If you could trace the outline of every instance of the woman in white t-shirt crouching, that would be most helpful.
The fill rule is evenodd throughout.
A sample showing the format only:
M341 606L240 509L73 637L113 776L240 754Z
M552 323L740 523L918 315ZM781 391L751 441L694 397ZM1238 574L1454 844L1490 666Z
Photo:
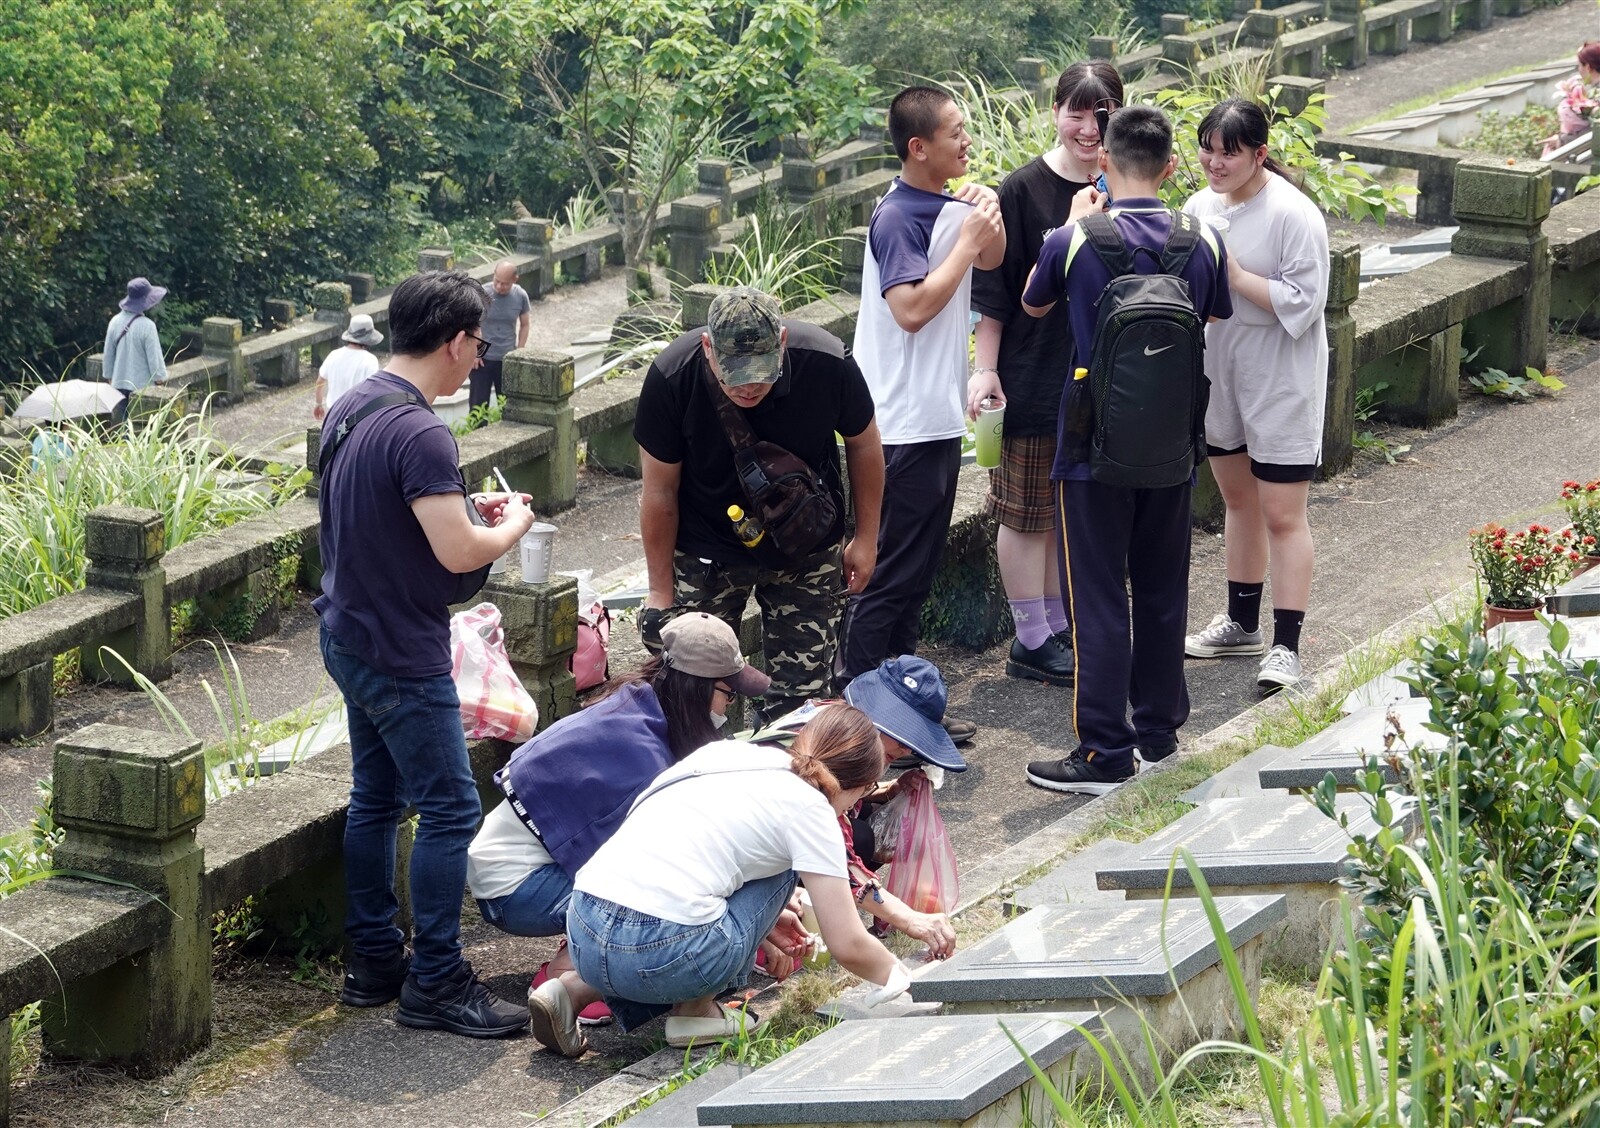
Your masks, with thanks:
M567 919L573 961L583 979L600 990L625 1031L671 1008L665 1029L669 1046L723 1038L756 1028L758 1017L714 1001L720 991L745 984L758 946L785 914L798 877L803 879L829 953L848 971L896 992L910 983L898 960L864 929L851 894L838 817L874 788L885 767L878 733L864 712L838 704L804 728L791 751L726 741L710 744L668 769L642 794L619 830L578 873ZM531 999L534 1026L572 1023L571 1006L557 980L554 989Z

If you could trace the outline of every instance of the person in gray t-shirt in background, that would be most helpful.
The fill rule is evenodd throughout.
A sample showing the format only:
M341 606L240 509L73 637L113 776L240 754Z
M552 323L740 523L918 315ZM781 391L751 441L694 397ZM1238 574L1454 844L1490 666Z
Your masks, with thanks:
M518 283L518 270L510 260L503 260L495 265L493 280L484 287L491 304L483 319L481 332L490 346L481 365L470 374L469 408L476 408L489 402L491 389L503 399L502 378L503 357L512 349L524 347L528 339L531 321L531 304L528 294Z

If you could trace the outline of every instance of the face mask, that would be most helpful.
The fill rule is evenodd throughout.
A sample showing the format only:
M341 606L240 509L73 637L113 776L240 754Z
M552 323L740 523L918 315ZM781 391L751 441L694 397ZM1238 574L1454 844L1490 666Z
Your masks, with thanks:
M727 716L714 713L710 713L710 718L714 728L719 730L723 728L727 722Z

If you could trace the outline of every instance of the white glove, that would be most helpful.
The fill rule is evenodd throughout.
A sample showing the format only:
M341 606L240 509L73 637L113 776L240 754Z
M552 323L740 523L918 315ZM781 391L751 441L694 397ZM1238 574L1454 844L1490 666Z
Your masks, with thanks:
M893 965L886 983L868 994L864 1000L864 1005L869 1009L899 997L911 987L911 981L909 974L902 964L897 960Z

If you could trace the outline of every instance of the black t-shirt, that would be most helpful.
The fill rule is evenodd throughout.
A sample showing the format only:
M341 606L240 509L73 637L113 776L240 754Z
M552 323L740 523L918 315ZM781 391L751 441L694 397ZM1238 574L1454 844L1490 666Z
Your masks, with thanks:
M1060 399L1073 362L1072 333L1065 302L1058 303L1045 318L1032 318L1021 309L1020 300L1029 274L1049 233L1067 222L1073 196L1088 184L1063 179L1040 156L1008 176L998 191L1007 241L1005 256L997 269L974 271L972 307L1003 324L997 367L1007 401L1004 431L1008 437L1055 435Z
M712 389L707 385L700 329L681 335L651 364L640 392L633 437L647 453L661 462L682 464L676 549L688 554L725 563L749 560L752 554L738 541L726 512L729 505L749 506L735 477L732 446L717 414ZM850 438L860 434L874 419L874 405L864 377L840 340L819 327L784 320L788 335L782 374L770 393L753 409L741 409L757 439L778 444L812 467L835 496L841 516L829 539L835 542L844 535L843 500L836 433Z

